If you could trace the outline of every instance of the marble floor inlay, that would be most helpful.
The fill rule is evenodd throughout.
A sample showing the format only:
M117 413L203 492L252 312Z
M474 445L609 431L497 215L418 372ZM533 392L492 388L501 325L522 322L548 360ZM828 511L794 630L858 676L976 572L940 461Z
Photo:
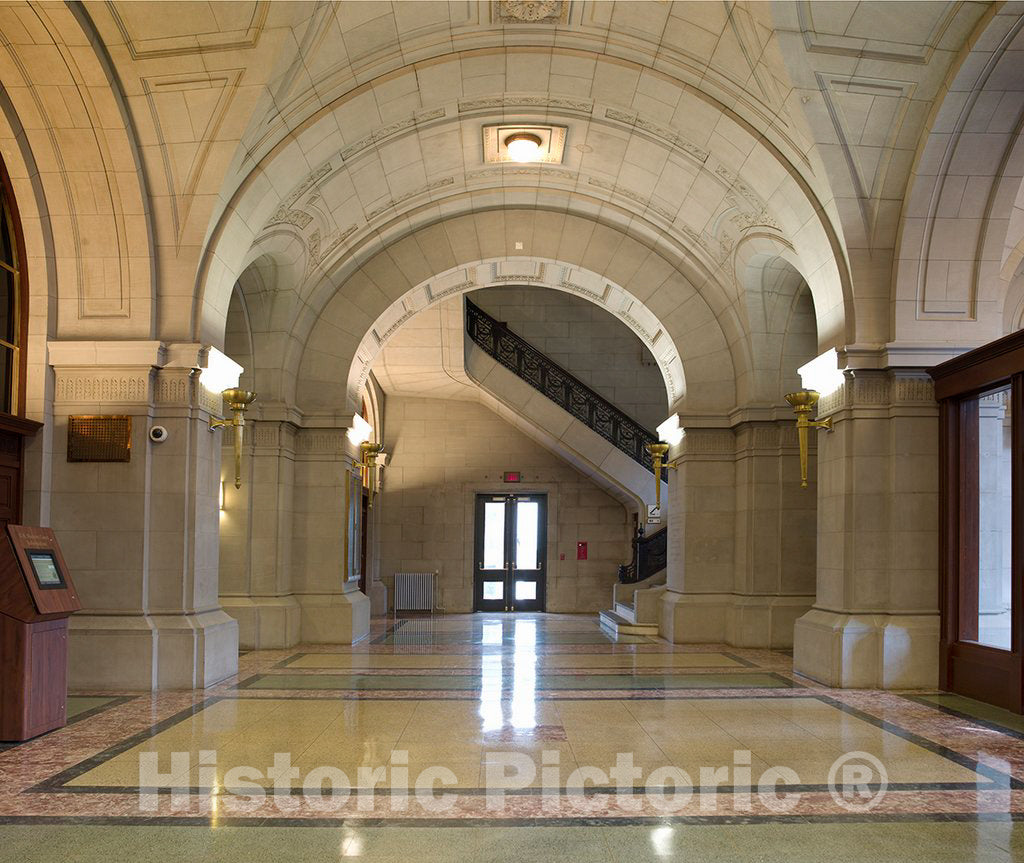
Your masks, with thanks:
M755 859L767 836L787 837L796 850L788 859L811 859L819 841L865 860L897 859L873 854L874 837L889 836L902 848L899 860L1018 860L1024 848L1017 821L1024 816L1024 746L1019 719L947 693L829 690L795 676L787 653L712 646L675 646L654 638L612 642L591 617L548 615L475 615L374 623L370 639L351 647L316 645L247 652L237 676L203 692L78 692L69 697L69 726L0 752L0 842L20 859L47 859L42 843L61 848L70 829L85 842L74 859L91 861L130 846L133 859L157 859L162 847L216 859L242 858L247 833L262 845L317 851L333 836L333 855L394 860L424 844L446 849L429 859L555 859L630 859Z

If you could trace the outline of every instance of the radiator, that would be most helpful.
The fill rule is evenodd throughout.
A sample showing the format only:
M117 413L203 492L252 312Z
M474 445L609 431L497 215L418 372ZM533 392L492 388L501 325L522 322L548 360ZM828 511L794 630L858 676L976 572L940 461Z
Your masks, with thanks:
M421 612L432 613L434 609L434 585L436 572L419 572L415 573L394 573L394 610L396 615L405 612Z

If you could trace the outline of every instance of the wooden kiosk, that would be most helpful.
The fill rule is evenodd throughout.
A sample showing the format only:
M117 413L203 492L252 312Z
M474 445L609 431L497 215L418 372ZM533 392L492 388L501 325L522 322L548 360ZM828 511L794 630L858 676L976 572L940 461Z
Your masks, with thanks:
M52 529L7 524L7 542L0 536L0 741L22 741L66 725L66 708L68 652L68 616L82 607Z

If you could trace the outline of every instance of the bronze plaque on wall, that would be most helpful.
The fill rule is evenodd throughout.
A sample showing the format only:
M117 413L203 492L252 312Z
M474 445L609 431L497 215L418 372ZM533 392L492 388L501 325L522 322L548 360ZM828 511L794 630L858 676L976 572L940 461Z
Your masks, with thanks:
M131 453L131 416L107 415L81 415L69 417L67 460L71 462L129 462Z

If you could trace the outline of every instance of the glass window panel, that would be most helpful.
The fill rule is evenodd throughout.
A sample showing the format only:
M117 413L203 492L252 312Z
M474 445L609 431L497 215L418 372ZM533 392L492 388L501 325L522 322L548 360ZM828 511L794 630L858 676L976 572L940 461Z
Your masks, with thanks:
M517 601L522 600L535 600L537 597L537 583L534 581L516 581L515 588L515 598Z
M504 593L504 587L503 582L497 581L487 581L483 583L483 599L488 600L499 600L503 599Z
M15 343L15 332L14 328L15 320L14 303L17 281L15 275L0 267L0 338L11 343Z
M0 258L5 263L12 267L17 268L15 239L9 211L6 205L3 206L2 224L0 224Z
M505 533L505 501L487 501L484 505L484 533L483 566L484 570L505 569L505 551L504 547Z
M539 532L539 503L535 501L518 501L516 515L516 549L515 568L522 570L539 570L538 550Z
M1011 388L1007 386L984 393L977 398L977 454L978 488L977 492L978 536L977 632L965 635L981 644L1009 650L1011 646L1012 539L1012 459Z
M11 413L13 409L14 366L15 367L13 350L5 346L0 346L0 411Z

